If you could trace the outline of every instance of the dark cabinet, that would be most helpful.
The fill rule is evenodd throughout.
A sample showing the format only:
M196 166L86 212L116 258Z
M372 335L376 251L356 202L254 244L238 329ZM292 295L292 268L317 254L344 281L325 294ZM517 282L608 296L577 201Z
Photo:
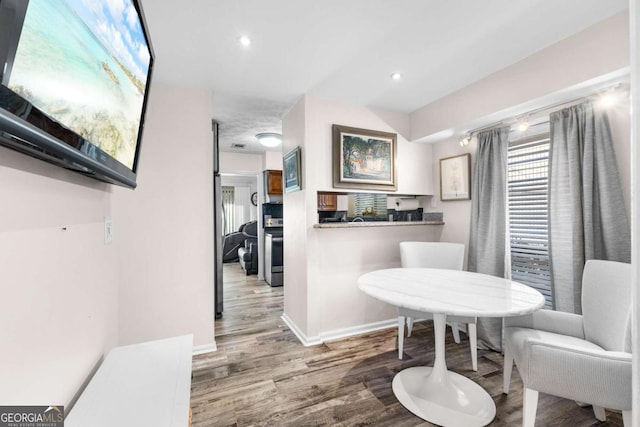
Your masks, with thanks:
M283 193L282 171L278 170L264 170L265 177L265 181L266 191L268 195L282 195Z
M319 193L317 195L317 211L337 211L337 194Z

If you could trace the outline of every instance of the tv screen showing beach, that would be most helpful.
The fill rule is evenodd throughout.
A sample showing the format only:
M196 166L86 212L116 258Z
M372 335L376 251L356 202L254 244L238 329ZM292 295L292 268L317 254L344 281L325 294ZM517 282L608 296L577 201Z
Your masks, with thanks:
M10 89L30 102L50 117L81 136L129 168L133 170L150 61L149 50L136 9L130 0L30 0L8 84Z

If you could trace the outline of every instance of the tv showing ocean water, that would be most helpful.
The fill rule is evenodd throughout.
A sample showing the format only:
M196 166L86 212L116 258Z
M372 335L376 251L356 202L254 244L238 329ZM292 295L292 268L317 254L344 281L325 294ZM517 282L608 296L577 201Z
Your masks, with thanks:
M64 126L72 130L129 168L133 167L150 62L150 54L138 15L130 0L30 0L16 55L8 82L8 87Z

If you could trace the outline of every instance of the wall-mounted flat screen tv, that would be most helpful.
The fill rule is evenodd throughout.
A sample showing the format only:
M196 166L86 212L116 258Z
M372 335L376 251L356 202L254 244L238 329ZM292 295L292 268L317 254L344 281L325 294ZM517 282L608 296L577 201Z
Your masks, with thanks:
M141 6L138 0L0 0L0 144L106 182L135 188L141 140L154 56Z

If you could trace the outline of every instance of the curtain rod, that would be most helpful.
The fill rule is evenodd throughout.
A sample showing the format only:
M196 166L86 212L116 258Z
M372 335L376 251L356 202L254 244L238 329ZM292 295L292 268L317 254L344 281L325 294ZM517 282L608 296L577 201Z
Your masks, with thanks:
M592 99L606 92L620 90L623 92L628 92L628 86L621 83L618 83L610 87L603 89L595 93L588 95L579 97L542 107L495 122L489 125L484 126L465 132L470 136L477 133L498 127L507 125L511 126L517 123L519 118L526 118L528 121L534 119L536 115L541 115L542 113L549 114L560 109L576 104L586 100Z

